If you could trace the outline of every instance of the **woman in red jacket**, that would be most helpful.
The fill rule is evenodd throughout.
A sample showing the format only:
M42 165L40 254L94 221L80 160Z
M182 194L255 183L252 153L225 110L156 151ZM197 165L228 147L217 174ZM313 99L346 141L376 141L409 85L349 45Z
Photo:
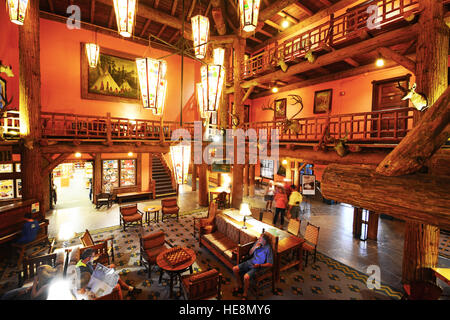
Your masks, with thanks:
M281 225L283 228L284 224L284 217L288 202L288 200L285 191L282 187L277 187L277 191L274 197L275 206L276 208L274 217L273 222L274 227L277 223L278 217L281 213Z

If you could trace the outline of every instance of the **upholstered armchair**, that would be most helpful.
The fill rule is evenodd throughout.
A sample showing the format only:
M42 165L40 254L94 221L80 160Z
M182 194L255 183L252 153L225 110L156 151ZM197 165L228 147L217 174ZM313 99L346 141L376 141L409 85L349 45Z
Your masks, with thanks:
M212 229L212 223L216 215L218 207L218 204L214 201L210 203L207 217L203 217L199 218L194 217L193 228L194 226L193 234L195 239L195 237L197 232L199 232L200 228L204 228L204 227L208 226Z
M177 198L166 198L168 199L163 199L161 200L162 212L162 222L164 222L164 217L169 216L176 216L178 222L179 214L179 209L177 201Z
M181 287L182 287L184 296L186 300L194 300L207 299L215 297L219 300L222 298L221 291L222 274L215 269L209 270L194 274L185 275L181 277Z
M131 205L121 206L120 209L120 223L121 227L123 224L123 230L126 231L126 227L129 226L137 224L141 226L142 228L142 217L143 213L137 208L137 204L133 204Z
M148 273L148 278L152 277L151 276L151 269L156 263L157 256L168 248L166 246L165 235L163 231L159 231L140 235L140 261L141 265L145 267Z
M97 244L102 243L104 242L107 248L108 261L109 263L109 257L111 257L113 262L114 262L114 237L110 237L102 240L94 241L88 229L86 229L86 230L80 238L79 238L84 247L88 247L93 246ZM110 245L108 247L108 245L109 240L110 241Z
M121 288L119 284L118 284L113 288L112 292L106 295L99 297L95 298L95 300L123 300L123 296Z

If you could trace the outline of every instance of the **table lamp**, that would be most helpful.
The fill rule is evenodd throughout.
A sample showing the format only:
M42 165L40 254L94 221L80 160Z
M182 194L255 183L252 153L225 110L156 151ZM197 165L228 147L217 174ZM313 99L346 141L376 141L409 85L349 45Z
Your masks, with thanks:
M245 226L246 221L246 217L251 215L251 212L248 203L242 203L240 207L240 214L244 216L243 217L244 224L242 228L243 229L247 229L246 224Z

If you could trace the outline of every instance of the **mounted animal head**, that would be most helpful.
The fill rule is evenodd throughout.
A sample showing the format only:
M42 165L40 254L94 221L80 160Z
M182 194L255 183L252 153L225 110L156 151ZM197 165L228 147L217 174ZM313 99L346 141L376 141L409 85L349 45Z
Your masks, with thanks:
M239 116L234 114L234 113L229 112L229 114L231 117L231 121L233 126L238 127L240 125L240 121Z
M428 108L428 103L426 98L423 94L415 92L416 87L416 83L414 83L412 87L408 89L400 85L399 81L398 84L397 88L401 90L402 91L404 95L401 100L405 100L409 99L412 103L415 108L420 111L423 111Z
M346 134L344 138L338 139L334 147L334 148L339 156L343 157L348 154L348 149L346 145L346 143L348 139L348 134L346 131Z
M4 79L0 78L0 86L1 84L0 93L0 110L1 114L0 117L4 117L7 110L7 107L11 104L13 99L8 100L6 85L6 81Z
M275 70L276 67L279 66L283 72L287 72L289 66L286 64L285 59L284 52L285 51L281 50L277 52L275 52L272 56L272 58L269 65L270 67L270 69Z
M290 118L285 120L283 126L284 131L286 132L289 130L291 130L296 133L300 133L299 132L301 128L298 120L293 119L303 110L304 107L301 96L292 94L289 94L291 95L287 95L292 99L293 103L290 105L299 105L299 108L297 112Z

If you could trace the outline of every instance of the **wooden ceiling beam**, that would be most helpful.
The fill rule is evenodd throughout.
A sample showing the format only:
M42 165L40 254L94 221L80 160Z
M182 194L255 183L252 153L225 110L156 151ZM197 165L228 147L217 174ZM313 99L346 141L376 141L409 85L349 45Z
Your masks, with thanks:
M55 13L54 8L53 0L48 0L48 2L49 8L52 13Z
M190 8L186 17L186 20L189 21L190 21L191 18L194 10L195 9L197 0L193 0L191 4Z
M247 38L258 43L262 43L263 41L255 37L251 37Z
M115 12L114 7L111 8L109 19L108 22L108 28L112 28L113 20L114 22Z
M212 7L212 11L211 11L213 19L215 23L215 26L219 35L225 35L227 30L226 25L224 21L224 12L225 12L224 8L224 4L223 0L211 0Z
M90 11L90 23L94 24L95 12L95 8L96 0L91 0Z
M269 82L276 79L282 80L288 78L293 75L322 67L351 57L359 54L363 54L371 52L382 46L389 46L407 41L417 36L417 25L412 25L410 26L385 33L378 36L349 46L320 56L312 63L306 61L290 66L286 72L280 70L258 77L254 79L242 82L241 85L243 88L247 88L256 84L259 83Z
M282 31L284 30L281 26L270 20L265 20L264 23L278 30Z
M147 19L143 28L140 34L140 37L143 37L149 26L151 21L150 19Z
M283 10L283 11L278 12L278 15L284 18L288 21L295 24L299 23L300 20L291 15Z
M306 6L298 1L294 1L293 4L298 7L298 8L309 16L315 15L313 14L315 13Z
M178 2L178 0L174 0L171 11L171 15L174 16L175 13L177 8Z
M320 2L325 6L328 7L332 5L332 3L328 0L317 0Z
M415 74L416 72L416 62L396 52L389 48L385 47L381 47L377 50L385 59L390 59L396 62L410 71Z
M275 41L281 40L294 34L299 32L313 24L329 16L333 13L349 6L359 1L360 0L341 0L333 5L327 8L322 10L311 16L305 19L297 24L290 27L284 30L280 33L272 38L257 46L254 51L255 52L263 48L269 44Z
M359 63L352 58L351 57L349 58L344 59L345 62L350 65L354 67L359 67L360 65Z

